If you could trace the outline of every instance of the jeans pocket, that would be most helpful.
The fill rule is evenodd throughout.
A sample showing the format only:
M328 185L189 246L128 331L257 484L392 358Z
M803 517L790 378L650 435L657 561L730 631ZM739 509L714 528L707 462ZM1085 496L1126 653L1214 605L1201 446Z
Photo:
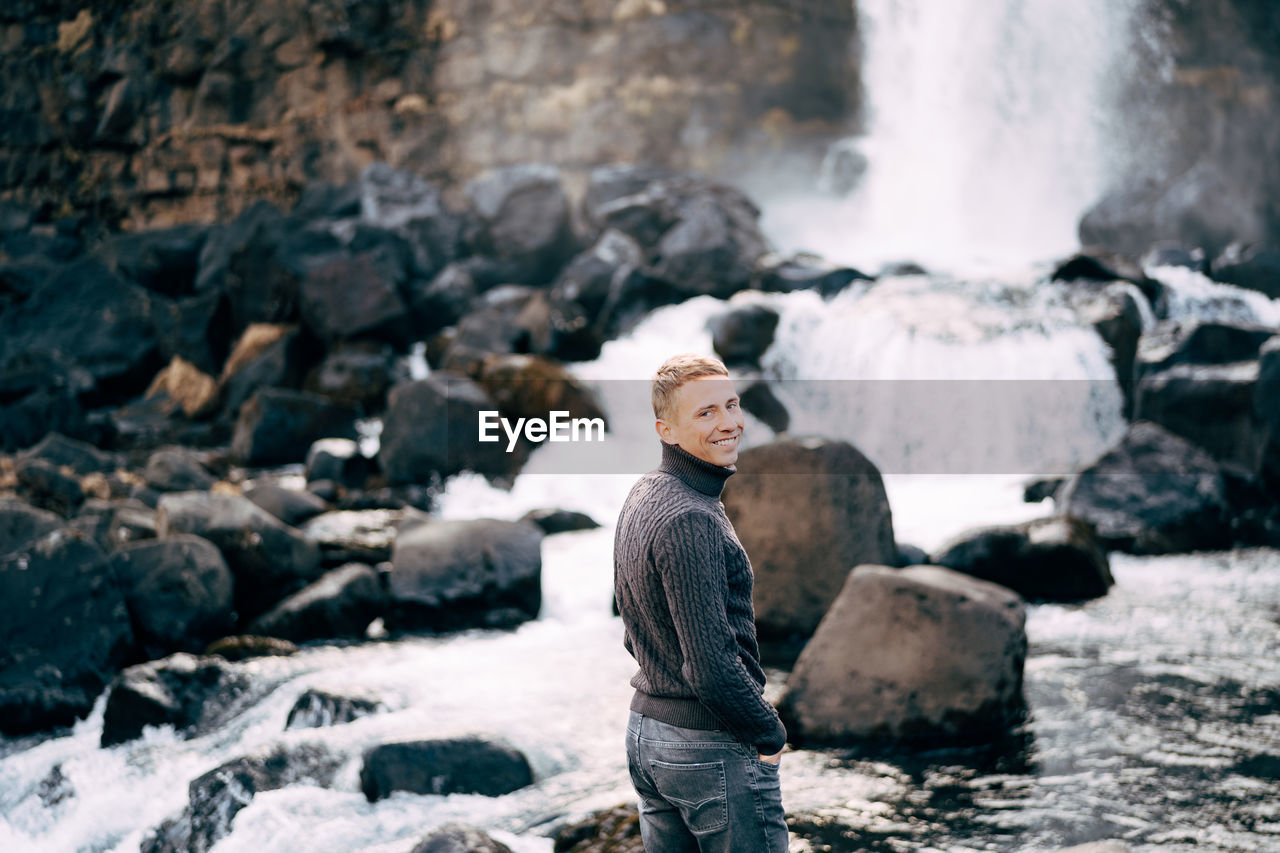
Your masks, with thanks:
M723 761L699 763L673 763L650 759L650 769L654 784L663 798L678 808L691 832L697 834L714 832L724 828L728 822L728 811L725 769Z

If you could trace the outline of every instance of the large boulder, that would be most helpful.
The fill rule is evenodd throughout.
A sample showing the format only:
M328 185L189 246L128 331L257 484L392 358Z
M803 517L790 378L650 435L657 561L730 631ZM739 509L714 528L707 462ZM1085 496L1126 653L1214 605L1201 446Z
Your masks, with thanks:
M1136 553L1156 554L1220 548L1228 545L1228 504L1225 484L1217 463L1207 452L1151 422L1134 423L1118 443L1064 484L1055 497L1060 513L1077 517L1091 524L1105 547Z
M538 417L546 420L552 411L564 411L572 418L598 418L606 421L605 412L590 389L559 364L545 357L524 355L505 355L486 358L479 366L476 379L499 409L509 419Z
M158 504L157 533L162 539L181 533L195 534L214 543L223 554L234 577L235 606L241 622L246 622L321 575L320 554L317 546L242 496L216 493L182 492L163 495Z
M356 562L376 565L391 559L393 545L399 529L410 519L424 518L421 512L403 508L336 510L323 513L308 520L299 530L305 537L319 545L322 563L328 567L335 567L350 562Z
M505 453L505 443L482 443L478 441L480 412L498 409L482 387L467 377L438 371L424 379L401 383L390 390L377 462L391 484L428 483L435 477L447 477L466 469L491 476L513 475L524 461L519 453Z
M309 492L286 488L274 483L260 483L247 488L244 493L248 499L287 525L295 526L328 510L329 506L325 501Z
M83 483L71 470L38 458L20 458L14 467L14 472L21 493L34 504L64 516L71 516L83 502L86 496Z
M276 465L302 461L313 442L323 438L357 438L355 423L358 414L355 410L311 392L279 388L264 388L259 390L241 407L231 446L232 457L241 464L251 466Z
M751 305L736 308L714 317L709 321L714 350L728 366L759 367L759 359L773 342L780 316L776 310L762 305Z
M1135 361L1139 340L1142 334L1142 311L1138 301L1142 296L1126 283L1112 283L1077 300L1076 309L1082 320L1090 325L1109 348L1109 357L1124 398L1124 415L1131 418L1133 410Z
M407 346L410 340L411 324L408 309L399 291L396 273L370 251L347 256L337 256L309 270L300 283L300 308L303 321L316 337L329 343L362 337L385 341L400 347Z
M541 604L541 530L531 523L483 519L466 521L428 521L402 529L395 542L388 585L391 602L387 620L388 627L407 630L447 631L475 627L509 627L537 617Z
M190 534L178 534L162 540L142 541L124 545L110 557L109 564L120 583L133 623L138 642L147 658L157 658L176 651L195 652L205 647L209 642L230 632L233 626L233 577L220 551L209 541Z
M105 552L111 553L130 543L154 539L156 535L156 513L154 509L136 498L123 498L104 500L95 498L86 501L68 525L99 544Z
M495 840L478 828L462 823L451 823L440 827L422 840L414 847L411 853L513 853L509 847Z
M574 249L569 204L557 167L541 164L524 164L486 171L469 182L464 189L478 222L469 240L474 251L498 261L502 268L501 278L506 281L535 285L546 284L564 264Z
M114 270L151 291L170 297L189 295L194 291L200 253L209 230L209 226L188 224L169 228L124 233L113 236L103 248L103 256Z
M125 669L112 681L105 708L101 744L106 747L140 737L144 726L172 725L182 737L193 737L213 730L260 698L261 693L246 673L217 657L198 657L183 652Z
M63 526L65 522L61 517L54 513L14 499L0 499L0 555L22 550L35 541Z
M366 696L338 694L320 689L307 689L300 695L291 708L286 721L285 729L316 728L343 724L386 710L385 705L378 699Z
M351 638L362 639L370 623L382 613L386 599L378 573L370 565L351 563L328 572L318 580L288 597L253 621L248 628L250 633L282 638L295 642L315 640Z
M438 187L409 171L395 169L384 163L375 163L366 167L360 176L358 186L361 223L393 232L405 241L410 251L413 276L422 279L429 279L461 254L464 226L462 218L449 210Z
M510 746L473 737L380 744L365 752L360 775L361 788L370 802L385 798L395 791L406 791L419 794L442 795L453 793L471 793L497 797L533 783L533 774L526 757Z
M143 472L143 478L150 487L160 492L209 490L217 480L204 466L196 455L182 448L163 448L151 454Z
M1051 517L1009 526L984 528L962 534L933 557L932 563L1010 588L1029 601L1075 602L1103 596L1114 583L1106 554L1088 524L1070 517Z
M66 467L81 475L93 473L110 473L118 467L119 459L115 454L101 450L90 443L75 439L55 432L47 435L35 445L18 454L18 460L38 459L52 464L57 467Z
M645 853L637 808L634 802L594 812L576 822L564 826L556 832L554 843L554 853Z
M1211 274L1215 280L1262 292L1270 299L1280 299L1280 250L1256 245L1232 243L1213 262Z
M738 471L726 484L723 495L725 509L752 562L755 579L753 598L758 631L765 656L783 659L792 655L811 635L842 588L850 568L861 563L892 564L896 556L890 508L880 473L855 447L843 442L811 438L782 440L742 451L737 464Z
M850 572L838 597L796 663L779 710L793 744L845 745L869 741L955 742L991 739L1022 719L1026 709L1021 687L1027 647L1024 604L1015 592L938 566L916 566L898 570L882 566L861 566Z
M853 268L835 266L818 256L804 253L795 256L784 258L773 255L764 256L758 264L752 288L768 292L790 293L801 290L816 290L824 299L833 296L855 282L874 281L873 277Z
M230 834L235 815L251 802L256 793L279 789L296 783L329 788L333 783L345 759L317 744L301 744L276 748L239 757L220 765L191 781L188 787L190 801L181 814L164 822L140 844L140 853L207 853L223 838Z
M225 363L218 381L224 418L234 420L243 404L260 388L275 387L296 387L303 379L306 364L312 359L307 339L296 326L276 324L251 324L239 337Z
M320 363L309 372L303 382L303 389L316 393L364 413L378 412L383 408L387 392L392 383L394 358L392 348L384 343L365 341L342 342L329 351Z
M1275 329L1265 326L1247 325L1191 319L1162 321L1141 336L1136 355L1138 377L1153 371L1181 364L1208 365L1224 365L1257 359L1262 344L1275 334Z
M95 700L117 669L132 656L134 637L124 599L112 573L106 569L104 552L94 543L66 529L58 529L0 558L0 588L6 592L0 599L0 733L16 734L69 725L90 711Z

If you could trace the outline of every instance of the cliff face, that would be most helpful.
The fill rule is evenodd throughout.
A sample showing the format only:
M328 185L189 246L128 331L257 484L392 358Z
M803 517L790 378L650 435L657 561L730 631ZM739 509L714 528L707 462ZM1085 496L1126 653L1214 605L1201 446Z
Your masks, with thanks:
M308 181L349 182L369 163L383 161L452 183L491 166L540 160L571 168L622 160L705 170L722 176L781 151L812 154L850 128L857 104L853 7L847 0L746 0L700 3L665 0L110 0L87 5L69 0L16 0L0 11L0 197L39 207L47 217L88 214L108 225L132 228L228 218L259 197L290 203Z

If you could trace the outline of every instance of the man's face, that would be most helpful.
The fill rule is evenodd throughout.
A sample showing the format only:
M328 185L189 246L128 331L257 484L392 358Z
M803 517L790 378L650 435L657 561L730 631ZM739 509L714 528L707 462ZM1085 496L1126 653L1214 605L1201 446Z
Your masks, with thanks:
M738 396L730 379L722 376L706 376L687 381L676 390L669 420L658 420L656 426L660 437L664 442L677 445L694 456L718 466L728 466L736 463L739 453L739 446L744 428L744 420Z

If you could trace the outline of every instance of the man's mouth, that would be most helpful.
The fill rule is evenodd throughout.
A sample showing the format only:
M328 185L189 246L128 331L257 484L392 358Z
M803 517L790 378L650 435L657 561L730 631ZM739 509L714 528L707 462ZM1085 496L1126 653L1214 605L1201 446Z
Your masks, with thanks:
M716 440L712 441L712 444L721 447L727 447L731 446L737 442L739 436L735 435L724 439Z

